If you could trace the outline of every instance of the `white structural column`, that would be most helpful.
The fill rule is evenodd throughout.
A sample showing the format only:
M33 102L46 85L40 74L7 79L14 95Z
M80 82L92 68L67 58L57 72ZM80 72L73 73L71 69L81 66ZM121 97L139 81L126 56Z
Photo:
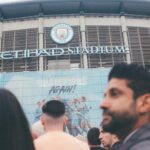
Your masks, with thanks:
M2 21L0 21L0 53L2 50L2 37L3 25Z
M131 62L130 49L129 48L128 37L127 32L128 32L126 23L126 19L125 16L121 16L121 25L123 36L124 43L127 51L126 55L127 63L130 64Z
M85 17L84 16L80 16L80 27L82 42L82 47L85 48L86 46L86 41L85 28ZM84 68L88 68L88 65L87 54L83 54L83 66Z
M39 19L39 30L38 28L39 32L38 30L39 34L39 49L43 49L43 33L44 35L43 28L43 19L41 16ZM39 61L39 70L42 71L43 71L43 58L44 57L40 56Z

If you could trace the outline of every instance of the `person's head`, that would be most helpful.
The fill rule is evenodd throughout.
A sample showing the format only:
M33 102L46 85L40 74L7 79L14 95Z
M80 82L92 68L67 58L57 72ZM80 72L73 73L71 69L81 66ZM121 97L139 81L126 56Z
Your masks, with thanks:
M36 104L38 104L36 105L40 107L41 106L41 102L39 100Z
M32 134L34 138L35 139L39 137L45 133L44 128L44 127L41 122L40 120L36 122L32 125L32 128L31 126Z
M45 104L45 100L42 100L37 102L37 105L39 108L43 108L41 107Z
M103 110L103 130L109 132L116 134L123 137L130 133L133 130L142 126L150 121L150 74L144 67L133 64L119 64L114 66L110 72L108 79L109 83L108 82L108 86L104 95L104 99L101 104L100 106Z
M100 144L99 135L100 133L99 128L94 127L90 129L87 134L87 138L89 146L100 146L101 142Z
M44 126L46 132L50 130L62 130L63 128L65 117L65 106L63 102L56 100L51 100L47 102L43 105L42 110L43 113L41 117L41 121Z
M118 137L116 135L106 132L105 133L102 129L99 135L99 138L101 142L106 150L111 148L113 145L114 144L119 141Z
M29 128L27 120L23 111L16 97L9 91L5 89L0 89L0 149L7 150L30 150L34 150L34 146L33 146L31 133Z
M86 102L86 97L84 96L81 97L81 102Z

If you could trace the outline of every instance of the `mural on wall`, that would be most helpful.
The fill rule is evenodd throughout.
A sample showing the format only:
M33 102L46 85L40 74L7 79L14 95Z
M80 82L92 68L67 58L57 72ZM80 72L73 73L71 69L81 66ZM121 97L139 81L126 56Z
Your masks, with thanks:
M36 72L29 72L7 73L0 73L0 86L8 89L16 95L20 102L25 112L30 123L31 124L39 120L42 112L41 108L45 102L52 99L57 100L63 101L66 107L66 125L65 130L71 134L75 136L80 135L86 135L88 129L94 126L98 127L100 122L102 118L102 113L99 107L100 101L102 100L103 96L104 89L107 83L107 79L108 73L110 69L102 68L96 69L87 69L71 70L67 70Z

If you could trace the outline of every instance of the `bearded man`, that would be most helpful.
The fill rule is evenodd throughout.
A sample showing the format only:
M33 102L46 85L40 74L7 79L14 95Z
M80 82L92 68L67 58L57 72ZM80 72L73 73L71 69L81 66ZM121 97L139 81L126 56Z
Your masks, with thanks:
M120 149L121 150L150 150L150 72L146 69L144 67L133 64L119 64L114 66L110 72L108 79L109 82L104 95L104 99L100 105L103 110L103 116L102 127L105 132L109 132L116 135L124 141Z

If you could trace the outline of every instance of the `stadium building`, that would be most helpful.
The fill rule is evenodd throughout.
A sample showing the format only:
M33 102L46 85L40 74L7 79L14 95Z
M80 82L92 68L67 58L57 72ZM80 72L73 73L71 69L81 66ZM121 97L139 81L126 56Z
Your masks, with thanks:
M73 99L72 104L78 108L77 103L83 104L81 110L86 107L86 114L79 118L78 114L71 114L81 123L82 118L91 118L92 122L97 122L98 118L90 116L94 116L88 112L93 111L95 115L97 110L96 106L100 99L98 93L102 93L105 85L107 81L107 74L109 70L114 64L124 62L130 63L133 62L144 66L150 68L150 0L29 0L17 2L0 4L0 86L8 88L14 92L15 92L24 107L25 111L28 115L30 121L33 122L33 117L35 105L39 99L43 100L46 93L50 97L56 96L55 98L65 97L65 99ZM78 127L84 129L89 125L83 121ZM87 102L91 102L96 94L95 100L93 104ZM71 93L72 96L66 97ZM75 130L72 134L76 135ZM92 104L90 106L85 106L88 104ZM91 93L94 95L87 95Z

